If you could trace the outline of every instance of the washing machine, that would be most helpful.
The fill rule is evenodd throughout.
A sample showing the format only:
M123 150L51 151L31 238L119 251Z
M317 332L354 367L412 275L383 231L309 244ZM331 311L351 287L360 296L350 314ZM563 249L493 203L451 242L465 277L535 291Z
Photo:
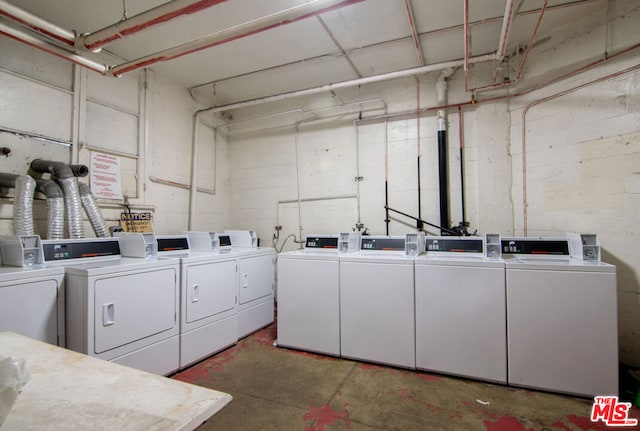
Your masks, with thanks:
M0 269L0 331L12 331L34 339L63 347L65 346L65 311L64 268L45 266L40 236L35 235L22 235L0 237L0 253L2 265Z
M191 232L180 235L156 236L159 258L172 257L180 260L180 369L185 368L236 343L238 338L237 289L237 254L229 252L220 252L219 239L215 232Z
M229 236L232 246L232 252L238 253L238 340L274 322L274 313L275 249L268 247L258 247L258 240L254 231L228 230L224 232Z
M507 256L506 265L508 359L508 381L510 385L540 389L576 395L592 397L596 395L618 395L618 352L616 267L596 260L585 260L572 257L568 237L558 238L502 238L502 256Z
M160 260L151 258L122 257L118 238L89 238L83 239L43 240L44 261L48 265L64 267L65 276L66 304L66 345L69 349L95 357L157 374L166 375L177 371L179 363L179 261L175 259ZM138 234L143 251L151 241L150 234Z
M416 367L415 354L414 270L414 260L420 248L417 234L407 234L407 237L369 236L362 236L360 251L340 256L339 272L340 286L340 349L342 357L385 364L412 369Z
M426 253L415 258L416 368L423 370L432 371L505 384L507 380L505 265L499 254L500 250L499 235L487 235L489 241L498 247L485 247L485 237L457 237L447 236L426 238Z
M277 300L278 308L277 331L277 342L279 346L292 348L335 356L340 356L340 301L339 258L340 254L360 250L360 233L354 232L336 235L310 235L306 237L305 249L280 253L277 262Z

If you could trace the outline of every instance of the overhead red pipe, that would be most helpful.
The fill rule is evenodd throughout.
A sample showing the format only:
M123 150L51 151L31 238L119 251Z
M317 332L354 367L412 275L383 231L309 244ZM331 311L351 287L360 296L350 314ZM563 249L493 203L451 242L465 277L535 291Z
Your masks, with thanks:
M197 40L180 45L131 61L112 67L111 72L114 77L160 62L171 60L209 48L292 23L335 10L344 7L361 2L365 0L347 0L337 1L321 2L334 4L314 10L315 4L320 1L306 3L266 17L207 36Z
M404 1L412 37L418 60L419 66L423 66L425 64L423 58L421 46L419 38L411 5L409 0Z
M544 0L544 2L539 14L537 22L533 31L526 50L517 75L516 78L516 82L520 79L524 66L532 47L536 37L544 14L548 4L548 0Z
M126 36L142 31L159 24L167 22L183 15L193 14L229 0L175 0L163 4L155 8L146 11L94 32L81 35L79 39L79 44L89 50L96 50L114 41Z
M16 6L4 0L0 0L0 16L3 16L50 38L69 46L73 46L76 39L76 35L73 31L69 31L47 21L42 18Z
M468 11L469 5L469 0L464 0L464 17L463 21L464 35L464 61L465 83L465 91L468 91L468 84L469 62L469 15Z

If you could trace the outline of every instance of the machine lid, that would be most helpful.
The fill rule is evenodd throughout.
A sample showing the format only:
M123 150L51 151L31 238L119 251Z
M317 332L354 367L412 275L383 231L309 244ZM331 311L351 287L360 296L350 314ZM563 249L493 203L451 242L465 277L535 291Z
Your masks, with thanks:
M532 255L553 257L564 256L570 256L569 242L568 238L504 238L501 240L502 254L525 255Z
M483 254L483 238L453 238L440 237L436 238L426 238L425 248L427 253L433 252L444 253L463 253L476 254L480 256Z
M43 241L43 250L45 262L56 262L65 261L73 259L87 259L96 258L115 257L119 258L121 253L118 238L108 239L93 239L71 240L47 240Z

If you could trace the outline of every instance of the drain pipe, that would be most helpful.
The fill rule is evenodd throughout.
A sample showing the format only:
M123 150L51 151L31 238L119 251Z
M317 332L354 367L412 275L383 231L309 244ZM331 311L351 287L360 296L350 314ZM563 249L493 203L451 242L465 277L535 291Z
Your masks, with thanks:
M91 192L89 185L82 182L78 182L79 191L83 207L88 217L96 236L99 237L109 237L110 235L109 229L97 204L95 197Z
M67 164L60 162L36 159L31 162L31 167L34 171L46 173L50 173L56 176L64 192L65 207L66 207L69 236L71 239L84 238L84 233L81 203L77 180L74 171L81 176L88 174L88 168L83 165L75 165L73 169Z
M14 228L16 235L34 235L33 214L33 200L36 184L34 179L28 175L21 175L5 173L0 173L0 187L7 188L15 188L15 193L13 210Z
M56 182L52 180L42 179L36 179L36 190L46 196L47 208L47 239L64 239L64 194Z
M438 154L439 188L440 220L440 226L447 229L450 225L449 214L448 176L447 143L446 116L446 110L437 110L438 130ZM441 106L446 104L447 96L447 80L453 73L455 69L451 68L443 70L436 84L437 101ZM441 229L441 235L445 235L450 234L446 231Z

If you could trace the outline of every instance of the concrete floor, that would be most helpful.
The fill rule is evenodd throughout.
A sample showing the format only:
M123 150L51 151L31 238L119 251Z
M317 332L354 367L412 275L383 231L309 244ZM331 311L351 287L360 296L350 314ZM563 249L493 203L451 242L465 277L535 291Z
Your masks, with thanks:
M591 423L590 418L592 400L513 388L456 378L369 364L273 347L277 329L274 324L242 340L238 344L175 375L176 379L230 393L234 398L230 404L200 427L198 431L302 430L309 431L350 430L355 431L378 430L423 430L552 431L603 430L608 429L603 422ZM640 418L640 409L633 407L630 418Z

